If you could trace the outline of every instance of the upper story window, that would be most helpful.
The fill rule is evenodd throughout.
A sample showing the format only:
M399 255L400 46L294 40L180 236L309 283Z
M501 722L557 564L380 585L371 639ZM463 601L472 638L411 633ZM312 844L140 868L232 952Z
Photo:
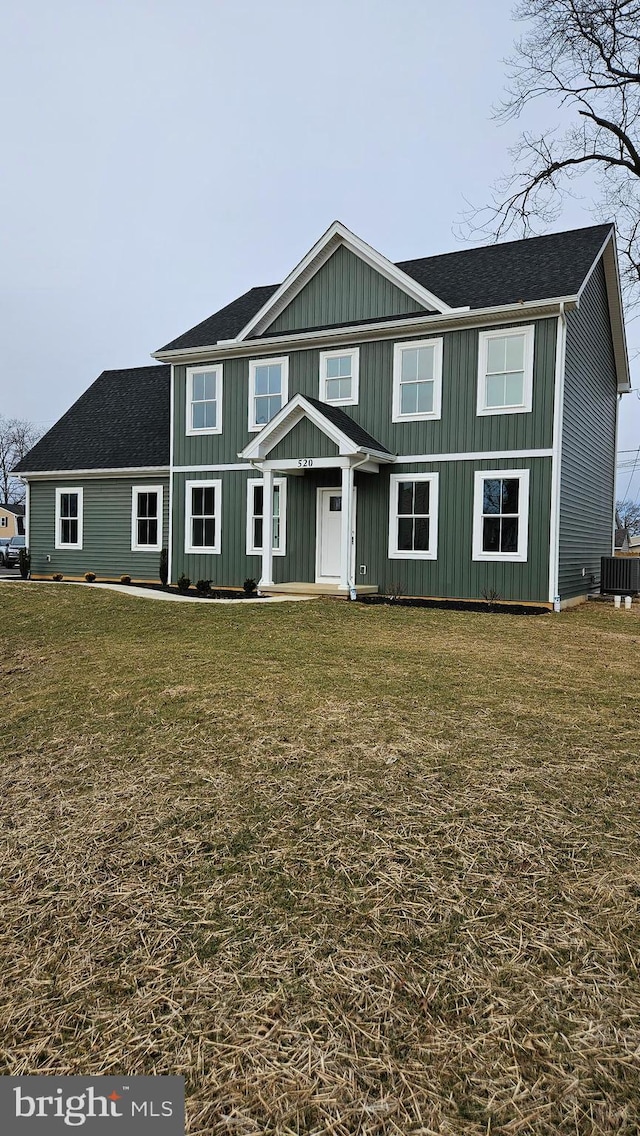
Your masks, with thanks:
M56 549L82 549L83 537L83 488L56 488L55 495L55 539L54 544Z
M249 478L247 482L247 518L246 551L247 555L261 554L263 548L264 512L264 492L262 479ZM272 547L273 555L284 556L286 551L286 478L275 478L273 482L272 531Z
M392 421L415 421L441 418L442 362L442 338L430 340L394 345L393 380L393 402Z
M389 546L388 553L389 559L437 559L438 495L438 473L420 474L391 474L390 481Z
M132 491L132 530L131 547L132 551L161 551L162 544L163 487L159 485L151 486L133 486Z
M256 432L269 422L287 401L288 397L288 357L251 360L249 364L249 400L248 425L249 431Z
M487 470L475 472L473 536L473 559L489 561L527 561L529 496L529 470Z
M530 412L532 407L534 338L534 325L508 331L503 330L479 332L477 415L483 415Z
M220 479L209 479L205 480L187 480L185 484L185 553L219 554L221 549L221 487L222 483Z
M214 366L209 365L187 368L186 397L186 435L217 434L222 433L222 364Z
M319 357L320 371L319 396L320 400L329 403L356 405L358 401L359 371L359 349L355 348L346 351L336 350L321 352Z

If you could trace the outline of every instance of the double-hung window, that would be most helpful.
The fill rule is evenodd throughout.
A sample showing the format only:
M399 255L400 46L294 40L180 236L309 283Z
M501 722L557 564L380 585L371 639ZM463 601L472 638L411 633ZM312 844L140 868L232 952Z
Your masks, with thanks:
M247 555L261 554L263 550L264 518L264 492L262 479L249 478L247 482L247 518L246 551ZM286 552L286 478L275 478L273 484L272 539L272 548L274 556L284 556Z
M388 554L390 559L437 559L438 519L438 473L420 474L391 474L390 482L389 547Z
M484 470L475 472L473 539L473 559L480 561L509 561L522 562L527 560L529 496L529 470Z
M55 539L54 544L56 549L81 550L83 545L83 488L56 488L55 495Z
M479 333L477 415L486 415L530 412L532 407L534 341L534 325L511 330L487 331Z
M269 358L262 360L251 360L249 364L249 394L248 425L249 431L257 432L272 419L287 401L288 397L288 357L281 358Z
M210 365L187 368L186 395L186 435L217 434L222 433L222 387L223 369L221 364L214 366Z
M340 350L320 352L319 360L320 370L319 397L322 402L346 405L356 405L358 401L359 371L359 348L347 350Z
M219 554L221 550L221 479L210 479L208 480L187 480L185 486L185 553Z
M145 551L156 552L161 550L162 545L163 488L160 484L150 486L134 486L132 490L132 524L131 547L132 551Z
M441 418L442 364L442 338L421 341L394 344L393 374L393 398L392 421L417 421Z

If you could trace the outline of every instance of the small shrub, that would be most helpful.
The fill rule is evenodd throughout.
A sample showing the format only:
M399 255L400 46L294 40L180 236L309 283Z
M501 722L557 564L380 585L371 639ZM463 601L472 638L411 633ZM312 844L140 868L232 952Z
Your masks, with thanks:
M243 590L247 596L254 594L256 590L257 586L257 581L252 578L246 578L243 584Z
M61 573L54 573L52 577L53 581L59 582L63 580L63 574Z
M186 594L189 590L191 582L190 578L186 575L182 574L177 581L177 585L178 589L181 593Z
M18 567L20 575L22 579L28 579L30 572L30 553L24 548L20 548L18 559Z
M160 552L159 571L159 576L161 584L166 587L168 580L168 550L164 548Z
M130 585L132 581L131 576L127 574L123 574L120 578L120 583L124 585Z
M84 574L85 581L90 582L94 582L96 579L96 573L89 571Z
M211 591L211 586L209 580L199 579L195 585L197 594L201 596L206 596L210 595Z
M399 581L391 581L386 587L384 593L388 600L392 604L397 603L405 593L404 585Z
M488 607L492 608L496 602L502 599L501 594L493 588L483 588L481 592L482 597L486 602Z

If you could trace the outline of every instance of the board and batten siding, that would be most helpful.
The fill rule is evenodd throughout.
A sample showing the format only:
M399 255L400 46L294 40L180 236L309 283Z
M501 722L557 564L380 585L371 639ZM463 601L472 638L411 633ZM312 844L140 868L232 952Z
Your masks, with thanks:
M168 534L169 480L167 475L150 475L128 478L71 478L48 481L32 480L30 484L29 513L29 534L32 575L48 577L57 572L66 577L83 577L86 571L94 571L99 579L118 580L121 575L128 574L135 580L158 581L159 551L135 552L131 549L132 515L132 489L134 485L161 485L163 489L163 546L167 548ZM83 546L81 550L55 549L55 492L57 488L77 488L83 488Z
M559 563L559 593L562 599L583 595L598 588L600 581L600 557L612 554L615 495L615 462L617 395L615 365L611 336L604 268L601 260L587 284L578 309L568 313L567 322L560 497Z
M441 420L392 423L393 357L394 340L382 340L360 344L359 404L343 408L347 414L393 454L428 454L551 448L553 439L553 388L557 322L554 318L535 321L533 399L532 412L481 416L476 415L479 330L474 328L444 333ZM174 367L174 466L181 467L236 463L240 452L255 435L248 432L248 395L249 359L236 358L223 361L223 431L217 435L186 436L186 367ZM297 393L317 398L319 393L319 349L289 352L289 399ZM268 358L262 345L255 358Z

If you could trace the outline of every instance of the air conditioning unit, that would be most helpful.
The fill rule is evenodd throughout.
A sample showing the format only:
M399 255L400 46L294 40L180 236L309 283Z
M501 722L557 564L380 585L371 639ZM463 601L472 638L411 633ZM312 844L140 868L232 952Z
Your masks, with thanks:
M601 593L625 595L632 595L640 592L640 557L601 557Z

